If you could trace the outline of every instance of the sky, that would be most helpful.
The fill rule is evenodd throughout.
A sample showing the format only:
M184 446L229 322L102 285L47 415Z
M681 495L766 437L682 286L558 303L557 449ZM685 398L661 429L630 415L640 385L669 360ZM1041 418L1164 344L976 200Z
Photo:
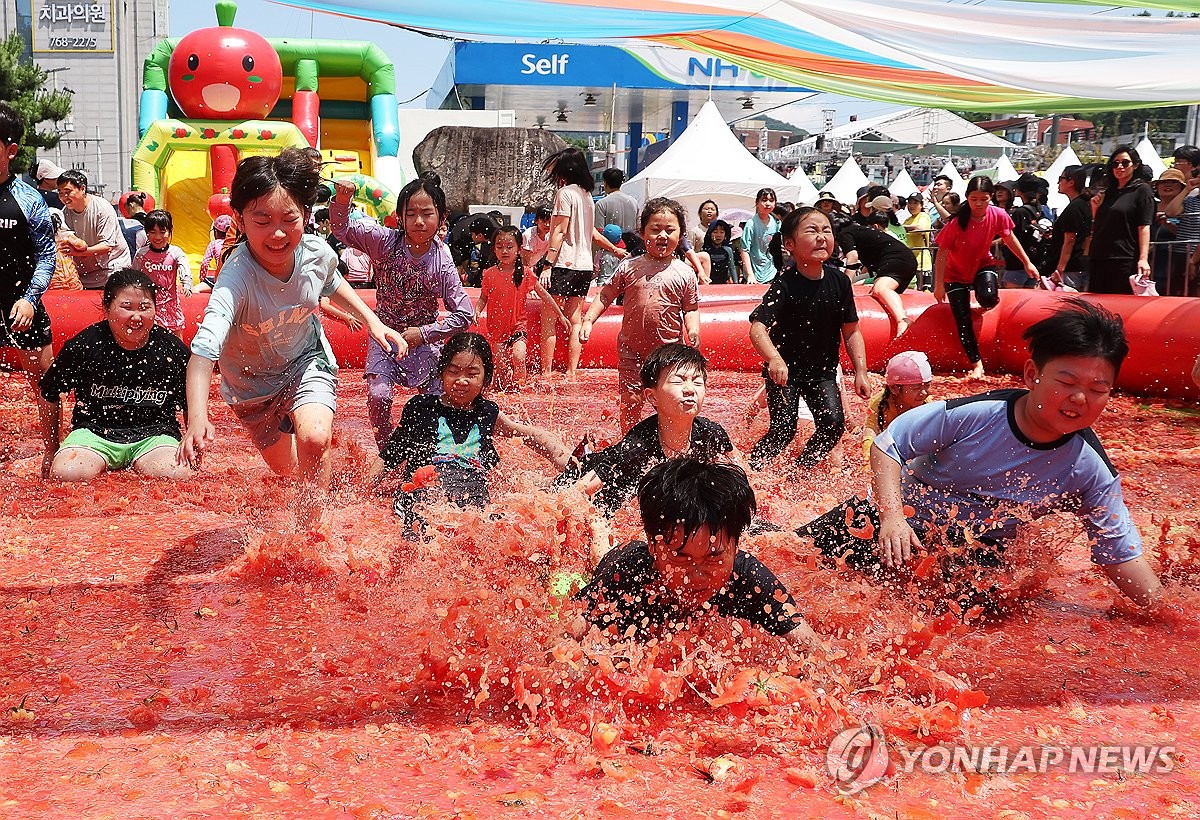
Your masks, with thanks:
M419 96L432 84L452 47L452 41L429 37L382 24L365 22L329 14L298 9L262 0L239 0L235 25L255 31L266 37L310 37L373 41L392 57L396 65L397 98L401 103ZM768 112L760 112L813 132L822 131L822 109L835 109L835 125L845 124L853 114L860 120L900 110L903 106L830 94L818 94L810 99ZM192 30L216 25L214 4L205 0L191 0L170 4L170 32L172 37L180 37ZM969 3L987 5L995 0L964 0ZM1068 7L1048 5L1045 10L1061 10ZM1116 9L1110 13L1133 13L1127 10ZM1107 13L1102 8L1085 13Z

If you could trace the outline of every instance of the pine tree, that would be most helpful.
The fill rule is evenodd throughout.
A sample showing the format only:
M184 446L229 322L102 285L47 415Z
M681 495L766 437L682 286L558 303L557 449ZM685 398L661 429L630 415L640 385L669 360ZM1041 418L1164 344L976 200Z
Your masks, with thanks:
M36 127L43 122L58 122L70 116L72 104L70 91L49 92L44 89L47 73L31 61L21 59L24 46L21 36L15 30L0 42L0 98L13 106L24 123L25 131L20 151L12 164L13 172L21 172L31 166L37 149L52 148L59 142L60 135L53 131L38 131Z

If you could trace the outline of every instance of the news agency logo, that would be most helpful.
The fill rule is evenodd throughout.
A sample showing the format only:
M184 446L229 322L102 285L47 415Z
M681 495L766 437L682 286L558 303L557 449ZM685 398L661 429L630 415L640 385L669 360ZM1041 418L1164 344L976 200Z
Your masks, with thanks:
M970 772L1009 776L1024 773L1117 774L1121 772L1143 774L1167 774L1175 769L1175 745L1005 746L978 746L942 744L909 748L899 744L895 746L895 764L882 729L872 723L844 730L834 737L826 752L826 768L841 793L848 795L858 794L881 780L891 771L908 773L919 772L936 775Z
M882 780L889 767L890 761L883 729L869 723L861 726L844 730L833 738L827 750L826 768L839 790L845 794L856 794Z

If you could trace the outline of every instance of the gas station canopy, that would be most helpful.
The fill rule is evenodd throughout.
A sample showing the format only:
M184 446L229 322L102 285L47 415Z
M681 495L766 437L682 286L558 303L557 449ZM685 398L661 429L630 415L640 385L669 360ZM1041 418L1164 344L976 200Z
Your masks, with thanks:
M640 133L677 132L710 97L726 121L752 117L755 112L806 98L812 91L747 71L718 57L672 48L637 43L616 45L457 43L453 55L455 84L460 98L475 109L513 109L518 127L540 127L559 131L628 133L632 124Z

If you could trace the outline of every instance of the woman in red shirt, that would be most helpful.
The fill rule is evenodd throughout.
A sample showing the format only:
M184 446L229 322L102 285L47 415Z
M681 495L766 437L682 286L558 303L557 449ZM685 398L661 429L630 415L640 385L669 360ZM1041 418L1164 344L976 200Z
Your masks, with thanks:
M972 289L981 308L986 311L998 305L999 263L991 253L992 242L998 237L1020 261L1031 278L1040 280L1040 275L1019 242L1012 234L1014 223L1004 210L991 204L995 186L988 177L975 176L967 184L966 202L938 233L934 296L939 302L948 301L954 317L962 347L972 365L971 378L983 378L984 370L973 325L970 304Z

